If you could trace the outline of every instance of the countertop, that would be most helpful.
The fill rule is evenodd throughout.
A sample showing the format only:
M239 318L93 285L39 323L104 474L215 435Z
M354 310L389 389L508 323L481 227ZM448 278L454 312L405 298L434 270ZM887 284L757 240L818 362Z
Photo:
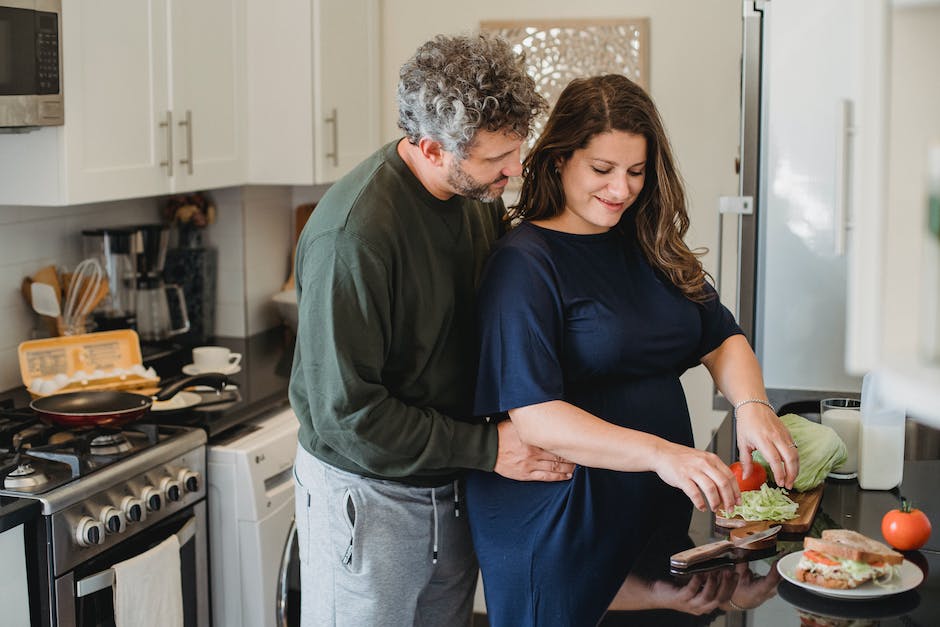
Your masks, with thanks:
M817 535L822 529L841 527L857 530L881 541L880 522L883 514L897 506L900 493L910 499L929 516L934 525L934 533L925 548L905 555L929 574L915 591L871 601L844 601L818 596L781 579L773 565L785 553L802 549L802 535L781 536L777 552L747 563L730 565L691 577L677 577L668 573L668 556L679 550L726 537L713 527L713 515L694 511L688 529L664 530L637 563L615 607L646 608L628 611L611 611L601 624L605 627L644 625L691 625L777 627L801 625L801 612L819 616L854 619L853 627L873 625L930 626L940 625L940 523L940 492L936 485L940 472L940 460L907 460L905 464L903 482L899 489L888 491L862 491L855 480L843 481L827 480L821 505L810 534ZM709 448L729 462L732 436L730 416L722 423ZM650 608L683 607L683 611ZM847 625L851 623L836 621L831 625Z
M224 346L242 355L239 371L228 377L237 387L237 393L230 393L234 400L174 412L161 412L159 422L203 427L211 439L248 420L288 403L287 393L293 357L294 337L285 327L277 327L246 338L217 337L203 344ZM183 366L191 363L191 352L190 347L152 364L164 380L180 375ZM202 394L205 401L219 400L212 391Z
M39 514L41 510L41 503L31 499L10 498L4 497L0 502L0 533L6 531L24 523L29 522L36 518Z

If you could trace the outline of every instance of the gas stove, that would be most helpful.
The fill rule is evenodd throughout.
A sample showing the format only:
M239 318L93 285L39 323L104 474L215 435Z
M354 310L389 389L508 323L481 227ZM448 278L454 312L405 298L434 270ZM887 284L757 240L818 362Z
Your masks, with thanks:
M84 431L64 430L39 423L14 427L14 431L6 433L0 424L0 490L6 495L31 496L48 492L132 456L172 437L172 431L152 424L142 424L122 429L95 429Z
M205 497L205 436L202 430L188 427L134 422L119 429L68 430L43 424L29 410L0 408L0 497L33 498L41 503L52 545L52 569L55 576L103 552Z

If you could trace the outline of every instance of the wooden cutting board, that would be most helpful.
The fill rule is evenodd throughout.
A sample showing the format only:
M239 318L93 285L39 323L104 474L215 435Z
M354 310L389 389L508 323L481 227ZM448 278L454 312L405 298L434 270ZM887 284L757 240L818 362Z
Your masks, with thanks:
M805 492L791 491L788 496L798 505L797 515L789 520L773 524L780 524L782 533L805 533L809 531L820 504L825 483ZM735 528L751 524L757 521L746 521L741 517L723 518L716 515L715 524L720 527L729 528Z

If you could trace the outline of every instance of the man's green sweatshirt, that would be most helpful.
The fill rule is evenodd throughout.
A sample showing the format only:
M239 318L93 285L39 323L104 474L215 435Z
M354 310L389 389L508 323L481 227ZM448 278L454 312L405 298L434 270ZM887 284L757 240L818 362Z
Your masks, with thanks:
M299 303L299 320L289 399L300 421L299 441L306 450L327 464L364 476L394 480L415 485L440 485L454 479L460 468L493 469L497 451L496 425L470 420L478 349L475 325L475 287L491 245L502 231L503 203L482 203L457 196L443 202L429 193L400 158L394 141L372 155L328 190L309 219L298 244L295 270Z

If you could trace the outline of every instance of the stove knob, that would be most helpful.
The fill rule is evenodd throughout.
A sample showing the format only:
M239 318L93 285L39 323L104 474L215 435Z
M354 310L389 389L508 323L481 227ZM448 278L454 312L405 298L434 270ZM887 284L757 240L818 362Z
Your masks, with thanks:
M146 505L146 509L151 512L155 512L160 510L162 506L162 502L163 498L161 492L152 486L149 486L143 490L141 494L141 499Z
M76 529L76 539L79 545L86 546L98 545L103 543L105 533L103 523L88 516L83 516L78 522Z
M160 488L165 495L168 501L173 502L179 501L182 496L182 487L179 481L171 478L165 478L161 481Z
M178 472L178 479L185 489L186 492L196 492L199 490L201 483L201 475L197 472L185 469Z
M118 533L123 532L126 526L125 518L123 512L112 506L108 506L101 509L99 519L108 533Z
M141 499L129 496L123 498L121 505L121 508L124 512L127 522L140 522L146 518L147 509L144 503Z

